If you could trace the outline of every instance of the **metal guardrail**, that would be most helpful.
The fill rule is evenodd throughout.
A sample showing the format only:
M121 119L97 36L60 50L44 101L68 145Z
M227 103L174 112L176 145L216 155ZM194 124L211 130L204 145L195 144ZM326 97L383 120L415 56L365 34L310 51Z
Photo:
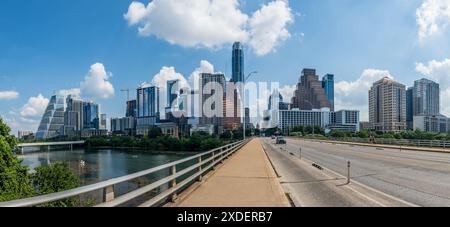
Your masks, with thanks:
M353 138L327 138L323 140L325 140L345 142L351 142L366 143L375 144L390 145L405 146L420 147L437 148L450 149L450 141L436 140L419 140L397 139L392 139L376 138L372 140L371 140L367 138L357 138L351 137Z
M197 180L201 181L203 175L212 169L218 164L223 162L227 158L248 143L251 140L245 140L226 145L212 150L160 166L132 174L98 183L66 191L24 199L0 203L0 207L29 207L57 201L70 198L99 190L103 190L103 203L96 205L96 207L115 207L137 198L168 183L170 184L168 189L161 192L150 200L140 205L140 207L151 207L170 197L175 200L178 192L184 187ZM137 178L161 171L166 169L170 169L170 175L148 185L127 193L116 198L114 186L120 183L128 182ZM197 160L197 163L182 170L177 173L177 166L184 163ZM177 182L177 179L193 171L196 170L194 174L180 182Z

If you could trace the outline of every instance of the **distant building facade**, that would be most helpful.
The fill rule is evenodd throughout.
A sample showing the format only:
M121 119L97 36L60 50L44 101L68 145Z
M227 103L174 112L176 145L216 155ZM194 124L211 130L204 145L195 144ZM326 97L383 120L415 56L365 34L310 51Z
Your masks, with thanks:
M448 123L449 125L449 120L450 119L445 116L441 115L418 115L414 116L414 130L418 130L426 132L441 133L448 133L450 130Z

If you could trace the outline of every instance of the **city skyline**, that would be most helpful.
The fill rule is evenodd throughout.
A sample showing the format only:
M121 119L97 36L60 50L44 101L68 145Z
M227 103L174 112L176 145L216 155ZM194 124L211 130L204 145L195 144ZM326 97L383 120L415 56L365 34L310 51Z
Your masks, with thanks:
M1 16L12 18L1 23L0 47L3 51L0 55L0 114L15 130L36 130L50 97L55 91L80 93L85 99L96 101L110 117L125 116L123 105L128 97L120 89L135 89L140 82L149 81L155 84L163 84L170 79L180 79L188 82L192 74L222 72L230 79L232 75L231 45L236 41L244 41L245 73L255 70L260 72L255 81L279 82L284 86L281 91L286 101L290 99L302 68L316 68L321 77L329 73L335 75L335 109L357 109L361 111L361 120L368 120L367 91L373 82L385 76L390 76L409 87L420 78L432 79L441 85L441 101L450 97L449 83L450 67L450 46L445 38L450 32L444 27L450 20L443 11L449 8L448 1L433 1L444 7L427 7L427 0L405 1L401 0L387 1L345 1L337 3L333 1L305 1L231 1L223 5L229 7L237 24L227 24L230 29L224 39L219 39L212 35L204 37L181 33L175 38L156 27L152 31L136 30L144 27L147 22L137 13L147 1L135 2L127 1L114 3L98 1L78 1L74 10L67 14L59 12L43 16L48 9L37 1L30 1L24 9L24 18L17 18L13 9L19 7L15 1L4 1ZM257 23L273 15L278 22L276 42L253 38L266 30ZM449 116L450 105L442 101L441 112ZM64 9L66 4L50 1L56 9ZM110 5L107 7L87 7L93 4ZM157 8L163 1L155 1L153 7ZM385 13L381 20L379 15L384 9ZM84 17L81 21L81 11L85 11ZM76 26L85 25L92 21L92 26ZM105 35L97 37L98 31ZM155 16L148 19L158 21ZM23 28L17 32L16 27Z

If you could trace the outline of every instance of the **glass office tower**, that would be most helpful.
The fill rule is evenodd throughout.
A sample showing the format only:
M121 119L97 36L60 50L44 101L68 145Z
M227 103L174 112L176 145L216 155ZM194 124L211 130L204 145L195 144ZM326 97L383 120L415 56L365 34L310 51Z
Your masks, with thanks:
M327 74L323 77L322 82L322 86L324 89L330 104L330 107L331 111L334 111L335 107L335 103L334 86L334 75L332 74Z
M99 111L99 105L95 103L91 102L84 102L83 105L83 128L86 129L99 129L99 120L100 116Z
M141 87L137 89L137 99L138 117L159 117L159 100L160 102L159 95L159 88L158 88L154 86L149 86L151 87Z
M59 136L64 126L64 101L64 96L56 95L52 96L43 116L37 132L35 137L40 140L52 138Z
M233 44L232 57L232 79L234 83L243 82L244 82L244 52L242 44L240 42L236 42Z

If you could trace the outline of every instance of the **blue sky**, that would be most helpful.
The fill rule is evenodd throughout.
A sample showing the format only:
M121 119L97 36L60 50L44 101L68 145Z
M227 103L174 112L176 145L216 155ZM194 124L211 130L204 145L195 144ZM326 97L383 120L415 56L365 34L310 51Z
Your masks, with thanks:
M210 36L196 40L196 34L187 34L190 21L167 9L171 5L160 6L167 14L167 18L158 18L155 12L145 11L147 17L138 16L141 11L129 12L130 0L83 0L71 1L49 0L29 0L25 2L13 0L1 0L0 5L0 114L15 130L24 129L35 130L40 119L41 105L55 92L65 89L80 89L80 84L86 77L101 78L105 96L90 92L88 87L82 89L82 96L99 102L102 106L102 111L112 117L123 116L125 109L126 94L119 91L125 88L135 89L143 81L151 82L164 66L169 67L188 78L195 69L200 67L200 61L205 60L214 66L215 70L231 74L231 38L234 34L220 35L210 42ZM360 109L364 120L367 110L367 85L383 76L391 76L409 86L420 77L429 77L440 82L443 95L450 95L450 44L448 40L450 20L450 0L436 0L433 4L442 4L437 9L427 4L432 0L294 0L288 1L284 0L242 0L237 4L230 4L242 15L247 16L250 22L241 22L240 32L249 33L253 31L265 33L267 27L285 29L288 35L279 32L276 42L269 45L269 51L262 54L257 51L259 47L267 47L264 42L253 45L252 41L258 38L251 37L246 39L246 68L248 72L256 70L260 73L254 80L263 81L276 81L284 85L292 86L297 82L302 68L309 67L316 68L320 76L329 73L335 74L337 83L337 102L340 108ZM188 27L187 31L178 28L175 41L170 39L166 26L182 23L182 28ZM207 34L219 34L228 32L215 25L203 31ZM153 24L147 34L139 34L137 29L149 23ZM269 22L251 26L252 21L264 21L264 17L270 17ZM450 113L450 106L443 102L442 107L444 113ZM184 43L183 37L199 42L192 45ZM286 2L278 7L267 7L278 1ZM123 15L135 15L135 23ZM290 18L278 16L289 11ZM284 93L289 94L293 87L286 87ZM258 10L262 12L258 20L254 13ZM211 23L224 22L216 17ZM425 21L425 25L418 25L419 18ZM149 0L139 0L146 6ZM99 62L102 67L90 67ZM237 13L225 11L223 17L227 18L227 13ZM227 23L231 30L237 27ZM418 16L421 5L423 14ZM424 36L418 35L422 28ZM162 5L156 0L154 5ZM266 5L268 11L262 10Z

